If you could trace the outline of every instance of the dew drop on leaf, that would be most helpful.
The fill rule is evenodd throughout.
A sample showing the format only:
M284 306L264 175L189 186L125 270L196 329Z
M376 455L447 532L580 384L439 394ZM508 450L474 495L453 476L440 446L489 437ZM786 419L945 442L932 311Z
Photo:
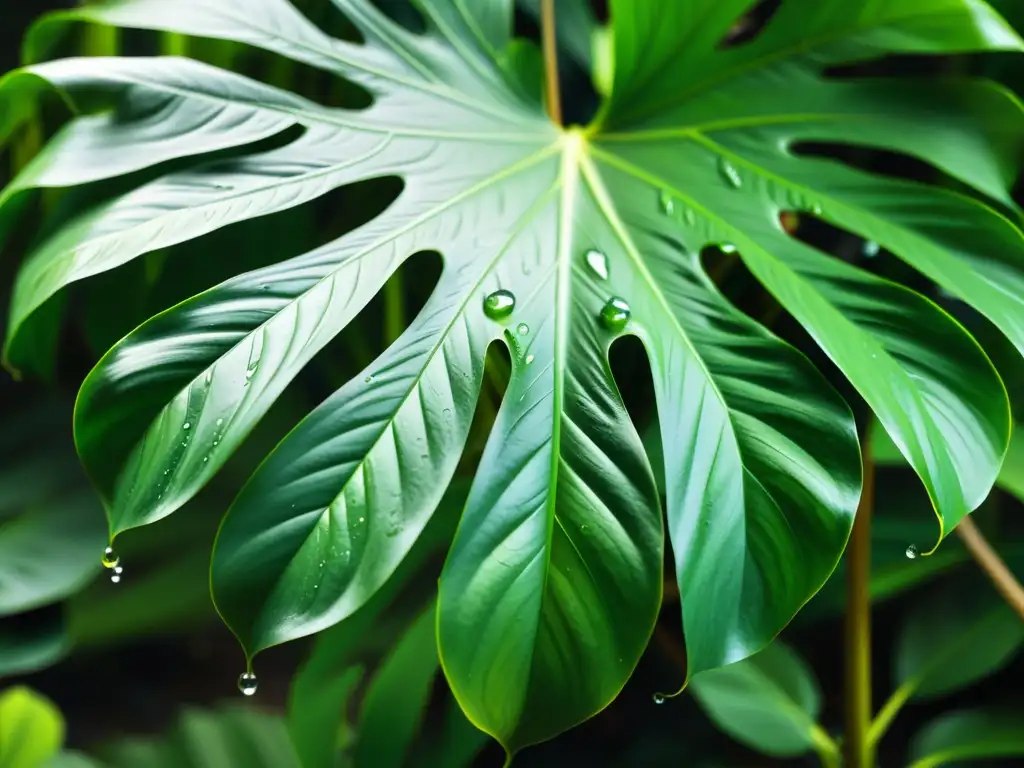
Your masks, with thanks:
M724 243L720 245L720 249L723 253L729 255L734 254L738 251L735 245L731 243Z
M907 558L912 560L917 558L919 554L919 550L914 544L910 544L906 549L905 554Z
M183 425L183 430L188 430L192 427L191 426L190 422L185 422Z
M522 336L526 336L529 332L529 326L525 323L520 323L517 327L517 333Z
M675 201L671 193L667 190L663 190L660 194L659 200L659 204L661 212L667 215L673 215L675 211Z
M624 299L616 297L611 297L602 308L600 312L600 317L602 322L607 329L614 332L618 332L625 328L630 319L631 313L630 307Z
M602 280L607 280L610 273L608 259L604 253L595 249L590 249L585 254L585 260L590 270Z
M112 547L109 546L105 548L101 558L101 562L104 567L108 569L116 568L120 564L120 559L116 552Z
M238 679L238 688L241 693L246 696L251 696L255 694L258 688L258 681L256 675L250 672L247 672L240 675Z
M719 170L722 177L731 188L738 189L742 186L742 178L736 168L726 158L721 158L719 162Z
M862 252L865 258L872 258L877 257L881 249L880 245L876 242L869 240L863 244Z
M525 359L525 363L528 365L532 363L536 357L532 354L528 354Z
M484 312L491 320L501 320L506 318L511 314L514 309L516 301L514 295L509 291L504 289L500 289L486 296L484 303Z
M684 219L687 225L693 226L696 222L696 217L693 209L687 208L684 213Z
M218 427L222 426L224 422L224 418L218 418L216 422L216 426Z
M657 705L661 705L665 703L666 698L663 694L655 693L652 697L653 702Z

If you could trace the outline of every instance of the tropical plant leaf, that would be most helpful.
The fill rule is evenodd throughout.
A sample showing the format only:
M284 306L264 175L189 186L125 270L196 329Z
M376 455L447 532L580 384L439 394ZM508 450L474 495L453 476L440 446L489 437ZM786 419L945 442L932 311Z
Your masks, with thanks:
M197 159L73 220L29 255L15 286L5 354L11 366L31 359L31 327L41 307L70 283L225 226L300 205L338 187L381 176L399 176L403 191L379 217L316 250L221 283L149 320L109 350L81 387L75 435L83 461L109 504L112 536L171 514L208 482L303 366L355 317L403 262L418 251L439 251L445 263L440 280L420 314L385 354L306 417L256 472L225 518L212 561L216 605L249 653L322 629L352 614L386 581L421 533L457 466L480 389L485 351L495 341L511 348L514 371L439 585L438 634L442 666L469 719L514 751L578 723L612 701L647 643L660 602L663 531L653 473L608 367L608 348L623 333L641 338L652 367L663 446L669 525L681 592L690 671L696 673L742 659L763 648L826 579L846 542L858 496L860 461L850 409L804 356L727 302L704 271L699 252L711 243L738 255L864 397L927 488L944 534L985 498L998 472L1010 431L1006 392L989 359L966 331L928 299L790 238L778 225L779 211L800 210L874 240L982 312L1024 350L1022 244L1017 226L976 197L870 173L802 152L803 141L864 145L915 156L1008 208L1023 114L1012 95L987 82L825 78L826 68L889 54L1021 49L1021 40L982 0L927 0L784 2L767 29L747 45L717 46L750 0L612 0L614 71L610 95L593 126L560 130L540 112L523 43L511 39L510 2L419 1L428 27L422 36L396 25L365 0L333 0L361 33L363 45L333 39L282 0L126 0L49 16L30 34L30 43L77 19L244 42L338 75L369 91L373 104L362 111L330 108L214 67L176 58L64 60L32 66L5 79L0 94L51 83L89 113L67 129L87 137L58 143L9 191L106 178L186 155ZM295 125L303 133L277 149L245 152L247 145ZM204 160L203 153L239 149L231 159Z
M968 710L945 714L930 724L918 734L911 747L912 762L909 768L931 768L965 760L1004 757L1024 757L1024 732L1021 728L1024 713L1001 710Z
M821 707L821 694L813 672L801 657L781 641L776 640L764 650L741 662L695 675L690 682L690 688L704 710L720 729L745 744L761 752L780 757L801 755L814 749L833 755L839 754L837 746L817 722Z
M418 733L439 665L435 635L436 610L432 603L413 623L398 641L369 684L361 707L358 737L355 748L355 763L359 766L390 768L401 768L411 745Z
M47 699L25 687L13 687L0 692L0 764L6 768L40 768L60 750L64 735L64 721L58 709Z
M30 673L52 665L63 658L69 653L71 646L62 609L57 608L19 617L0 619L0 679L14 675Z
M906 619L897 641L894 659L896 679L901 687L901 698L927 699L951 693L994 673L1008 664L1024 643L1024 625L1017 614L986 585L971 582L970 587L953 585L916 605Z

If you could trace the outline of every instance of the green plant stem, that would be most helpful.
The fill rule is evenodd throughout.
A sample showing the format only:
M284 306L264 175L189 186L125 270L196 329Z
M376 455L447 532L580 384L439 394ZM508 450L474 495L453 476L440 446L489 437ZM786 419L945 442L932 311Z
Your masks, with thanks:
M811 735L814 742L814 749L818 756L821 764L825 768L841 768L842 764L841 756L836 742L819 726L815 725Z
M557 45L554 0L542 0L541 13L542 40L546 79L547 105L549 115L554 122L561 126L563 122L557 59Z
M862 442L863 464L863 481L862 492L847 550L847 599L845 623L846 647L845 653L846 765L850 768L874 768L874 750L869 738L872 711L871 698L870 558L871 554L871 519L874 503L874 463L867 437ZM871 434L867 428L864 435Z
M919 682L916 678L903 684L896 689L875 717L870 726L868 733L868 743L873 751L897 715L919 687Z
M402 274L396 271L385 284L384 289L385 314L384 325L385 343L390 346L405 330L406 322Z

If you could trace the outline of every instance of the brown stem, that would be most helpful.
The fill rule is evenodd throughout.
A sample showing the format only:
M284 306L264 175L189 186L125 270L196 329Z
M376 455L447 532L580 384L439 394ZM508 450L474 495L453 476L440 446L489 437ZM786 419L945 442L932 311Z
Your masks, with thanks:
M868 737L872 712L871 671L870 584L871 520L874 503L874 463L868 438L869 428L862 443L863 461L863 487L847 551L847 600L845 621L846 649L845 657L846 713L845 742L848 768L874 768L873 747Z
M996 589L1016 613L1024 620L1024 588L997 553L991 546L969 515L962 519L955 530L968 550L992 582Z
M555 5L554 0L542 0L541 15L542 39L547 89L547 106L549 115L554 122L559 125L563 124L558 71L555 14Z

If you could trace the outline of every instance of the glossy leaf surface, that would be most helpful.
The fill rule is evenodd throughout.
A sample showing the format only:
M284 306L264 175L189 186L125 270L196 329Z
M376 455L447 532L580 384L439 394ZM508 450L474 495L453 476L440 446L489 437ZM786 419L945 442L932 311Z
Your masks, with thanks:
M69 20L83 19L244 42L346 78L368 92L373 104L362 110L330 108L214 67L176 58L67 60L37 65L5 81L0 93L45 79L77 101L111 107L78 119L12 189L106 179L169 159L196 159L76 218L29 255L15 287L5 356L13 366L25 360L37 312L66 286L158 249L312 201L337 188L373 178L399 177L403 189L384 214L311 252L228 280L150 319L114 346L85 380L75 416L79 453L109 504L112 535L171 515L205 486L303 367L357 316L405 260L426 250L441 253L444 270L426 305L388 350L306 417L255 473L226 516L213 556L212 581L218 608L249 653L326 628L354 613L384 584L420 536L458 465L478 398L488 344L505 343L512 353L513 373L441 578L437 612L441 664L467 717L513 752L591 717L619 693L646 644L660 603L663 532L653 469L663 473L691 674L740 660L764 648L831 573L846 541L859 494L860 460L851 411L806 357L729 303L708 277L699 253L710 244L735 253L860 393L921 478L946 533L989 494L1011 432L1006 393L990 361L964 329L927 298L793 239L778 225L780 211L801 210L875 241L975 307L1024 350L1022 242L1018 228L980 199L1006 203L1023 115L1011 95L989 82L825 78L825 68L889 54L1019 49L1022 41L981 0L919 0L784 2L768 27L748 45L717 46L750 0L612 1L614 72L606 105L588 129L554 127L523 80L525 42L512 40L511 3L421 0L428 31L410 34L363 0L333 0L362 34L362 45L331 38L284 0L126 0L52 16L31 35L40 41ZM608 347L625 333L641 339L652 369L665 462L652 469L609 371ZM802 142L857 144L914 156L972 187L980 198L881 176L802 152ZM302 134L271 150L246 148L295 125ZM237 156L212 161L201 155L229 147Z

